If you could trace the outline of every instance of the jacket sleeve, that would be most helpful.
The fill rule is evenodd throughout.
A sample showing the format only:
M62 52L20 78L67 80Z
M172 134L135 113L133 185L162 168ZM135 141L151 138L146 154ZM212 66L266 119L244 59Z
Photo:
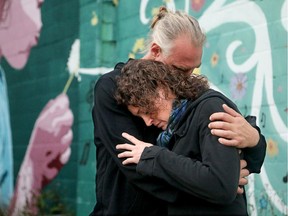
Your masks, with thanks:
M247 163L247 167L246 167L249 171L251 173L260 173L265 157L266 153L266 142L265 137L261 134L261 130L260 129L256 124L256 117L254 116L248 116L245 118L250 124L250 125L254 127L259 133L260 138L258 143L255 147L243 149L244 155L244 159L245 159Z
M217 99L210 99L209 102L205 102L198 106L194 119L189 119L186 121L195 122L189 128L186 135L195 134L195 129L199 135L199 146L201 154L201 160L182 156L161 147L155 146L145 148L137 167L137 171L144 175L157 177L162 179L180 190L211 202L221 204L231 203L236 197L240 171L240 157L236 148L225 146L219 143L217 137L212 135L208 129L209 117L212 113L222 111L221 105L224 101ZM193 137L185 138L185 143L184 147L191 145L195 140ZM174 145L180 145L178 141ZM193 125L196 121L197 125Z
M126 143L127 141L121 135L124 131L136 137L141 140L151 141L147 137L143 138L143 131L149 130L140 119L133 116L127 109L122 106L118 105L114 97L114 93L116 88L116 84L112 77L102 76L96 83L94 91L94 105L92 113L94 126L94 140L96 147L104 147L105 149L121 171L126 177L130 183L160 199L170 202L173 202L177 196L177 190L170 186L165 182L159 179L150 180L152 178L143 176L136 172L136 165L125 166L121 164L123 160L118 158L117 156L120 152L116 149L116 145L120 143ZM147 135L153 133L153 131L146 131Z

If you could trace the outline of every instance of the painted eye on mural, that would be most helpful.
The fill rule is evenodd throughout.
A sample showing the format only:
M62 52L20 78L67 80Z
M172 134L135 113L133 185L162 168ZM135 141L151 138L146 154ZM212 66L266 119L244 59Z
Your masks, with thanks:
M11 18L9 15L9 11L11 3L11 1L5 0L0 3L0 29L3 28L8 28Z
M38 8L42 8L41 7L44 2L44 0L39 0L37 1L38 5L37 4Z

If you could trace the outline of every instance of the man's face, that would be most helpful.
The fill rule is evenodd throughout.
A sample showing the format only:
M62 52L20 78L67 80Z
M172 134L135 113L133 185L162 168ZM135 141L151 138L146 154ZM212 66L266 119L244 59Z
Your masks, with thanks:
M183 72L189 74L191 74L195 68L199 68L201 66L202 54L203 50L201 46L200 47L196 47L190 43L190 39L184 36L182 36L175 40L174 45L171 49L170 54L169 56L163 56L162 52L155 60L160 61L166 64L171 65Z

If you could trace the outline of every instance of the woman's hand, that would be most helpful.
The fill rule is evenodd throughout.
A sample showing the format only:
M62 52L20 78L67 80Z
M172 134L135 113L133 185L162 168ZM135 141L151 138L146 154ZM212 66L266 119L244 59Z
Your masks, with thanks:
M145 147L149 147L153 145L152 144L143 142L137 139L133 136L128 134L129 133L121 133L123 134L121 135L133 144L124 143L126 144L118 144L116 147L116 149L121 150L126 150L118 155L118 158L127 158L122 163L123 165L132 164L138 164L139 161L143 151Z

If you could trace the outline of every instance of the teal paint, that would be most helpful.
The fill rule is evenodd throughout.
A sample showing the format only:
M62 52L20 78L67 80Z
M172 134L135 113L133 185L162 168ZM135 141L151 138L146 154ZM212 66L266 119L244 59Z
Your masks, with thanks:
M41 109L48 99L56 96L63 88L68 78L67 64L72 44L76 38L80 38L80 81L74 80L68 91L70 102L74 117L72 152L70 160L50 186L58 188L62 193L63 197L72 208L77 216L88 215L96 202L94 180L96 163L95 158L95 148L93 142L93 125L91 117L92 91L94 84L102 73L107 72L117 61L126 61L129 56L140 58L144 55L140 52L143 47L141 41L147 35L152 12L161 5L166 3L168 7L187 11L192 15L198 18L207 34L207 41L205 45L202 65L200 69L219 90L231 97L236 90L230 87L232 80L237 78L240 72L245 78L237 84L244 86L241 97L233 99L240 108L243 115L253 114L257 116L259 126L266 137L268 144L267 154L261 175L249 176L249 184L246 188L249 204L250 215L287 215L287 141L288 137L287 118L287 0L270 1L266 0L241 1L237 0L197 1L172 0L165 2L159 0L147 1L146 7L141 0L131 2L127 0L112 1L94 1L90 0L80 1L52 1L44 1L42 9L42 19L43 25L38 46L33 48L27 64L20 73L12 68L3 60L1 64L5 70L7 79L13 141L15 177L17 173L29 140L33 125ZM235 41L242 41L237 48ZM244 63L248 67L241 67Z

